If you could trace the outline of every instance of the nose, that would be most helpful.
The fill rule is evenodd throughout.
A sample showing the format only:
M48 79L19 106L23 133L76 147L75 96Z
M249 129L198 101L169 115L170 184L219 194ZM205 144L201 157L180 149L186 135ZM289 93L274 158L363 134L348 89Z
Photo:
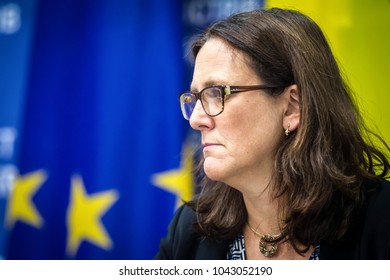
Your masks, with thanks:
M196 104L192 113L189 121L191 126L194 130L199 130L210 129L214 126L214 122L213 118L207 115L204 110L200 101L201 100L197 100Z

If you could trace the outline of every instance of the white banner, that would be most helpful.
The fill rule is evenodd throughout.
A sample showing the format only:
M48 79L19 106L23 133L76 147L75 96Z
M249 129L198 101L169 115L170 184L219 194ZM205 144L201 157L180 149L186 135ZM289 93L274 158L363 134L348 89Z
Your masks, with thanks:
M390 261L149 261L140 261L113 260L106 261L86 260L82 261L66 260L51 261L35 260L18 261L10 260L1 260L0 265L0 279L8 280L35 279L39 280L82 279L106 280L125 279L148 279L152 280L169 279L189 279L206 280L221 279L225 280L234 279L314 279L318 278L323 279L330 277L334 279L354 279L388 279L390 274Z

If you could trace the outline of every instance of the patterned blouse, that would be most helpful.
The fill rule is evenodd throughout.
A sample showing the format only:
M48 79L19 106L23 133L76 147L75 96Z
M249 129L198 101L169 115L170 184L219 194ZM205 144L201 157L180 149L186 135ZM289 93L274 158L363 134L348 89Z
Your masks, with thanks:
M230 260L246 260L245 247L244 236L240 233L229 245L229 246L227 254L227 259ZM320 245L316 246L314 251L309 258L309 260L319 260L320 254Z

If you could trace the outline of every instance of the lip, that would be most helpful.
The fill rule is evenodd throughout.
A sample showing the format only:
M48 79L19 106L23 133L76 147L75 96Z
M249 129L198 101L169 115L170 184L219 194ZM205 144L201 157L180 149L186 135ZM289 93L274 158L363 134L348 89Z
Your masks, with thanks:
M220 144L212 143L204 143L203 146L203 152L206 153L210 152L211 151L216 147L221 146Z
M205 142L207 143L203 143L203 147L206 148L207 147L219 145L220 144L213 143L209 143Z

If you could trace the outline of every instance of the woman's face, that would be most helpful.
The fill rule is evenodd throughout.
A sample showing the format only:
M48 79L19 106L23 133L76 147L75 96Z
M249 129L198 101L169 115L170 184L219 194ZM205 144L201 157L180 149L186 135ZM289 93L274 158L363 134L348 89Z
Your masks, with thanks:
M275 151L282 137L285 137L283 126L283 116L289 105L284 93L278 97L271 97L261 90L254 90L231 95L226 101L224 111L219 116L211 117L204 112L199 99L189 121L192 128L201 132L204 158L204 171L210 179L223 182L233 187L240 189L250 183L269 183L273 168ZM209 85L232 85L237 86L260 85L265 83L254 72L247 63L248 59L240 52L231 48L222 39L212 38L206 42L199 52L196 58L191 89L198 92Z

